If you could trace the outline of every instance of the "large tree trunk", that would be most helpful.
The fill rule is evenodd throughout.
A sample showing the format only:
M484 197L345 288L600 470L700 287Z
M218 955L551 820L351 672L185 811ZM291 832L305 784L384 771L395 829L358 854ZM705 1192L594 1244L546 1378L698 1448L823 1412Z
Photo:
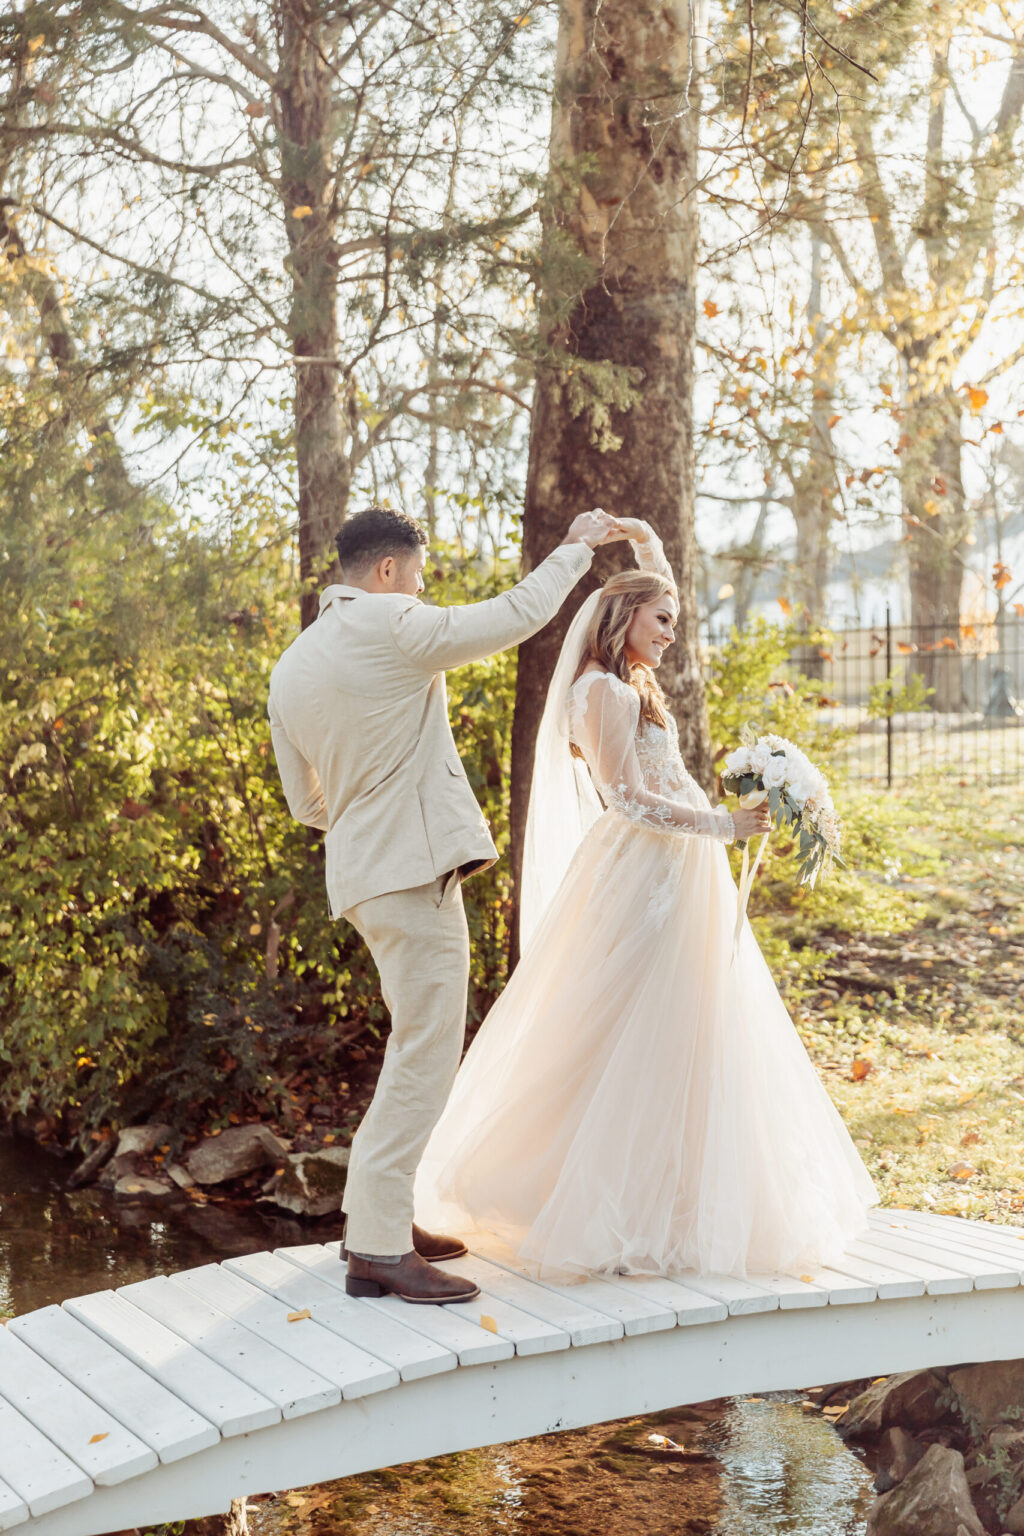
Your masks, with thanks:
M288 275L291 285L289 334L295 366L294 407L298 489L299 546L303 628L317 616L319 586L337 575L332 539L345 515L351 484L351 467L346 453L342 401L338 375L337 264L332 156L332 76L319 5L313 0L283 0L278 9L280 82L277 95L281 135L281 193L289 245Z
M524 522L524 565L530 569L559 541L572 515L595 506L649 520L658 530L679 582L680 616L676 643L659 672L680 726L683 753L694 776L710 787L711 753L698 641L692 413L697 217L695 184L698 136L688 0L564 0L560 21L551 142L552 185L547 222L542 338L550 352L537 377ZM552 623L520 648L512 753L513 866L518 880L536 734L553 666L576 604L597 581L630 555L598 551L594 573ZM608 428L621 445L598 441L592 417L579 407L578 384L594 382L585 365L607 361L629 370L641 393L631 409L610 409ZM566 281L567 251L582 254L587 275ZM573 358L584 363L574 380Z
M954 650L938 643L947 638L959 643L960 605L968 517L961 467L962 442L960 400L950 391L940 397L923 396L909 402L902 430L909 440L902 478L902 499L908 555L912 638L918 647L912 666L933 692L928 705L939 712L958 711L963 707L960 664Z
M834 515L836 484L831 420L834 413L835 357L829 345L822 313L822 271L823 243L817 230L811 230L811 279L807 310L808 323L814 342L814 381L807 458L793 482L791 507L796 529L796 552L793 593L809 627L824 622L828 578L831 564L830 533ZM822 660L817 650L812 647L800 652L797 658L807 675L822 676Z

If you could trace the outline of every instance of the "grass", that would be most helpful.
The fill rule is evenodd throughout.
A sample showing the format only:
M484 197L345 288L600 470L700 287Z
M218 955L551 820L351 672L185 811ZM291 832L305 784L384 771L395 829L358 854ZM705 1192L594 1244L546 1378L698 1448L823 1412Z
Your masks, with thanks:
M949 779L924 790L840 793L850 868L813 892L793 887L791 861L777 856L753 904L755 927L791 1009L795 1022L886 1203L1013 1222L1024 1205L1024 790L970 788Z

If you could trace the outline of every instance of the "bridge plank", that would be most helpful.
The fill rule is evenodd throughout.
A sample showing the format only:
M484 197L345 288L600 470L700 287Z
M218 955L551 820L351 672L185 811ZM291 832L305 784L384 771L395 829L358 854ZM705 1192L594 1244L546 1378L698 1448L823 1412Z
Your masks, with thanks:
M874 1253L867 1259L855 1255L851 1248L835 1260L835 1268L841 1273L855 1280L866 1282L874 1290L878 1300L901 1299L920 1296L925 1293L925 1281L914 1278L881 1262L878 1255Z
M162 1275L121 1287L118 1293L270 1399L286 1419L332 1406L340 1401L340 1388L234 1321L231 1316L204 1301L172 1277Z
M11 1320L7 1331L21 1339L65 1378L106 1409L156 1452L162 1462L169 1463L216 1444L220 1437L216 1427L80 1321L55 1304Z
M10 1529L28 1519L30 1515L29 1507L22 1497L7 1483L0 1479L0 1532Z
M869 1304L877 1299L877 1290L874 1285L859 1278L855 1278L826 1266L816 1266L806 1271L809 1281L827 1292L827 1298L829 1306ZM781 1299L782 1310L789 1310L786 1300Z
M547 1323L567 1334L573 1346L578 1347L622 1338L624 1330L620 1322L569 1297L553 1292L515 1272L504 1269L475 1252L458 1259L446 1262L445 1268L476 1283L490 1297L496 1297Z
M956 1271L952 1264L938 1265L921 1256L915 1257L896 1250L881 1233L848 1244L848 1252L871 1261L878 1259L893 1269L923 1282L927 1294L935 1295L963 1293L973 1289L973 1281L968 1274Z
M489 1363L510 1358L517 1352L512 1341L480 1325L480 1318L486 1313L480 1298L461 1306L414 1306L391 1295L375 1299L366 1299L363 1304L369 1308L413 1328L428 1338L453 1350L462 1366Z
M712 1276L700 1276L695 1273L681 1278L682 1282L676 1288L690 1287L692 1293L725 1307L727 1315L743 1315L777 1310L780 1304L778 1294L760 1285L738 1277Z
M515 1347L515 1353L525 1356L553 1352L570 1347L570 1335L564 1328L551 1324L511 1302L475 1279L480 1288L481 1296L469 1304L450 1304L443 1309L461 1319L486 1315L494 1324L498 1335L510 1341ZM445 1262L445 1271L452 1273L465 1273L458 1268L460 1260ZM331 1242L323 1246L330 1252L339 1257L340 1242Z
M708 1293L689 1287L689 1277L672 1278L652 1275L621 1275L614 1273L603 1273L599 1278L614 1287L621 1288L629 1294L674 1311L677 1326L691 1326L723 1320L728 1314L728 1304Z
M918 1231L930 1241L937 1239L966 1252L1001 1255L1024 1279L1024 1236L1018 1237L999 1224L980 1221L966 1224L957 1219L927 1212L886 1209L872 1214L872 1225L899 1230Z
M176 1274L174 1279L191 1290L204 1301L228 1314L239 1323L339 1387L344 1398L354 1398L396 1386L400 1379L396 1369L321 1326L313 1317L288 1322L292 1309L247 1280L215 1263Z
M223 1266L251 1281L298 1311L308 1306L315 1320L323 1326L397 1369L403 1381L411 1381L455 1369L459 1362L453 1352L430 1341L410 1328L372 1312L308 1269L287 1258L284 1250L277 1253L259 1253L225 1260Z
M969 1276L977 1289L997 1289L1018 1287L1020 1283L1020 1271L1011 1267L1005 1260L984 1255L980 1250L969 1252L944 1238L930 1241L920 1233L900 1232L873 1227L872 1244L885 1246L889 1251L903 1253L916 1260L919 1258Z
M92 1492L93 1481L33 1424L5 1400L0 1399L0 1477L28 1507L30 1514L37 1517L75 1501Z
M214 1423L224 1437L246 1433L278 1423L282 1412L268 1398L118 1294L108 1291L65 1300L63 1307L190 1406Z
M103 1408L6 1328L0 1328L0 1396L15 1408L98 1485L112 1485L152 1469L158 1464L158 1455Z
M525 1266L516 1263L504 1245L481 1237L476 1244L478 1251L500 1267L522 1276L566 1299L578 1300L592 1309L621 1322L625 1335L630 1336L672 1328L677 1324L677 1310L663 1301L648 1300L636 1287L615 1285L603 1278L587 1277L562 1283L530 1276ZM641 1277L621 1277L630 1280Z
M515 1352L515 1346L508 1340L479 1326L478 1320L484 1309L479 1306L479 1297L470 1303L449 1307L431 1305L416 1306L386 1295L378 1299L364 1298L358 1303L364 1308L399 1323L451 1351L461 1365L483 1364L510 1358ZM285 1255L310 1266L311 1270L343 1294L347 1270L337 1253L326 1246L310 1244L281 1250Z

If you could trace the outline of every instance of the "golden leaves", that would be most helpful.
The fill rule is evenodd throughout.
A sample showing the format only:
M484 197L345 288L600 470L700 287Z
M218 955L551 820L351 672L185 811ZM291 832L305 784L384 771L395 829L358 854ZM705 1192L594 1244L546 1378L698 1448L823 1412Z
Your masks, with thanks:
M91 1436L88 1442L91 1445L101 1442L109 1437L109 1432L95 1433Z
M782 612L787 618L791 616L792 612L792 604L784 597L780 597L776 599Z
M300 1310L292 1312L287 1315L287 1320L290 1324L311 1318L311 1312L309 1308L305 1308Z
M713 301L709 299L703 302L703 312L707 318L712 319L716 317L720 312L719 306Z
M950 1167L947 1171L948 1176L960 1182L968 1180L978 1173L978 1169L969 1163L965 1162L959 1162Z
M297 220L302 220L312 215L312 206L303 204L293 207L291 211L291 217Z
M850 1076L853 1081L862 1081L870 1074L873 1069L874 1064L869 1058L858 1057L853 1060L851 1065Z
M27 45L29 53L32 54L36 53L45 43L45 34L38 34L29 39Z
M964 386L971 414L978 415L989 399L988 392L980 386Z
M496 1335L498 1332L497 1324L494 1318L487 1314L481 1314L480 1319L480 1325L483 1329Z
M1009 568L1001 561L996 561L993 566L992 579L996 591L1000 591L1012 582L1012 574Z

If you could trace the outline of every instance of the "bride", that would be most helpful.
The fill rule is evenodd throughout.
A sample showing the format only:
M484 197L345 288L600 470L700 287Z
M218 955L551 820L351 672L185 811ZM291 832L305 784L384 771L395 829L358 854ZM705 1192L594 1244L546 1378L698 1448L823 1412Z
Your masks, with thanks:
M767 828L766 812L714 810L680 758L677 732L655 674L679 614L674 582L657 537L645 523L623 519L641 569L616 575L587 599L570 628L551 684L538 740L527 829L522 901L523 958L468 1050L450 1099L425 1153L417 1183L417 1220L436 1229L492 1232L543 1277L606 1271L661 1274L778 1272L834 1260L862 1229L877 1193L806 1054L747 923L732 958L737 893L723 845Z

